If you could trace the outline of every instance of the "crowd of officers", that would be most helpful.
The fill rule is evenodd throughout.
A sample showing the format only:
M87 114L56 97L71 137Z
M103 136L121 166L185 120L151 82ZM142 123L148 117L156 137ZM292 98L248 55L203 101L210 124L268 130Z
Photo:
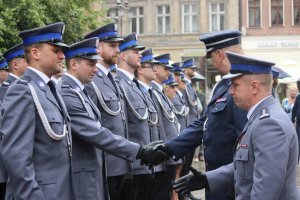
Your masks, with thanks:
M0 178L2 199L11 200L71 200L75 199L120 200L148 200L195 199L189 191L206 188L206 200L247 199L298 199L294 177L298 155L298 145L295 131L291 127L291 122L273 120L273 109L279 108L271 95L271 81L259 80L260 74L268 80L271 72L270 67L273 63L257 61L242 56L241 33L235 29L200 35L200 39L206 46L207 56L222 77L234 72L237 79L222 78L215 86L205 112L201 115L197 94L191 83L196 67L192 58L171 64L170 54L154 55L151 49L140 45L135 33L122 37L118 36L116 23L108 24L84 36L85 39L69 46L63 43L64 23L60 22L42 27L23 31L19 35L24 43L15 46L5 52L0 62L0 68L6 69L10 72L0 88L1 112ZM203 142L206 173L204 174L192 169L193 174L188 174L195 150ZM285 138L265 136L257 142L250 136L261 131L260 119L269 128L262 133L279 135ZM269 175L271 160L276 152L287 162L273 168L275 178ZM270 152L268 147L282 140L286 149L274 148ZM241 79L248 79L242 83L252 83L249 74L253 74L257 87L240 84ZM269 195L264 197L270 183L274 186ZM289 170L284 177L278 177L288 165ZM248 95L250 99L243 99L243 104L238 101ZM282 116L280 108L274 115ZM179 192L179 196L173 191L172 186ZM243 86L250 91L239 90ZM279 126L284 123L284 132ZM255 144L262 148L257 151ZM256 164L263 166L258 170ZM251 132L255 126L258 130ZM65 65L66 72L62 73Z
M6 51L1 60L1 71L8 71L0 88L1 112L1 166L1 199L12 199L80 199L115 200L178 199L177 194L172 191L172 183L176 177L188 174L195 150L191 148L182 159L175 161L166 154L152 148L157 143L176 137L178 133L200 117L201 109L197 95L191 83L196 67L193 58L172 64L168 53L154 56L151 48L146 49L138 43L136 34L130 34L122 38L117 35L117 25L112 22L84 36L84 40L69 46L62 42L64 23L54 23L47 26L20 32L23 42ZM62 72L65 64L66 72Z

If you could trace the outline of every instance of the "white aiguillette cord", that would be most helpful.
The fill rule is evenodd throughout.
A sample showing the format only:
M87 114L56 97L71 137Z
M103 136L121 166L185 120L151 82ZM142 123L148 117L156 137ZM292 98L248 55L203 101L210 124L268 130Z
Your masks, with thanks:
M118 107L119 107L117 111L114 111L107 107L107 105L105 103L100 91L97 87L95 83L92 81L91 83L94 89L98 100L99 100L100 104L102 107L109 115L116 116L120 113L121 109L121 103L122 102L118 101Z
M55 140L61 140L66 136L67 132L67 126L65 121L64 123L63 134L58 134L54 133L54 132L51 127L45 114L43 109L37 96L37 94L33 86L29 84L28 85L30 90L33 98L34 103L37 109L39 115L41 119L43 125L46 131L46 132L49 136L50 137Z

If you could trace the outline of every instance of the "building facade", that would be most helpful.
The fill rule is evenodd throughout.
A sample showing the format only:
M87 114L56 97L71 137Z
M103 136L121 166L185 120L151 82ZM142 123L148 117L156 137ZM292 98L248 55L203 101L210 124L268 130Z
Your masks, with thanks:
M241 0L240 9L241 18L240 29L243 34L242 41L242 45L247 55L263 58L272 61L292 75L297 79L300 78L300 4L300 0Z
M119 24L120 34L125 35L134 32L138 33L140 43L148 47L154 48L154 54L170 53L173 61L178 62L187 58L194 57L199 66L199 72L206 77L206 87L210 90L215 82L215 76L217 73L210 65L206 63L204 57L206 53L203 43L199 41L200 34L213 31L217 31L227 29L239 29L239 19L237 15L239 7L238 0L126 0L106 0L104 5L108 10L109 17L116 20Z

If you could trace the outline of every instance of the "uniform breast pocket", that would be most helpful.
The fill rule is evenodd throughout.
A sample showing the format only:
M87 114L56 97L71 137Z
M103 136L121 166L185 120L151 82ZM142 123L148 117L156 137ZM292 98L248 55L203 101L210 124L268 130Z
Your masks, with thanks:
M113 93L102 93L102 95L106 105L108 106L108 108L114 111L117 111L118 110L120 105L119 106L119 101L117 95Z
M143 116L145 114L146 110L146 105L142 102L133 102L133 105L132 105L135 110L139 115Z
M96 181L97 177L99 180L100 178L96 176L96 168L93 166L88 165L84 166L74 166L73 169L73 173L75 189L76 196L82 198L95 198L97 190L96 189L97 186Z
M223 112L225 109L227 105L226 101L222 102L220 102L216 103L212 111L212 113L216 114L217 113Z
M58 112L51 112L46 114L47 116L48 121L53 131L57 134L62 134L63 132L63 116Z
M57 199L56 194L57 189L56 180L57 175L55 170L37 170L36 173L36 180L43 193L47 200L55 200Z
M252 170L249 161L249 150L244 148L238 148L240 149L236 152L234 160L234 165L236 176L237 178L244 179L250 179L252 176Z

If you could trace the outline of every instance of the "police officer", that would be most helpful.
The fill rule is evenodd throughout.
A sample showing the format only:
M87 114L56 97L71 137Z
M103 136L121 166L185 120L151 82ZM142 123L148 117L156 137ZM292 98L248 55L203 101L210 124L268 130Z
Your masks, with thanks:
M0 55L0 84L1 86L3 82L7 79L9 74L8 71L8 64L5 58Z
M1 153L3 160L5 169L9 177L7 185L6 195L6 199L64 199L69 200L74 199L72 190L71 167L70 161L71 155L71 141L69 125L69 118L63 101L51 84L50 77L62 69L64 57L62 49L68 46L62 43L62 36L65 25L62 21L39 28L23 31L19 35L23 40L25 51L25 56L29 66L23 77L9 87L1 106L1 111L3 115L0 129L0 133L2 138L1 147Z
M98 45L99 54L102 59L98 60L97 67L98 70L91 83L86 85L87 92L101 113L101 124L108 129L114 134L121 136L128 139L127 119L125 115L126 110L123 97L120 93L119 89L110 71L110 66L115 66L118 60L119 52L119 43L124 40L117 35L117 24L113 23L101 27L85 36L87 38L95 37L99 38L99 47ZM107 168L107 178L110 196L111 200L117 200L122 198L122 192L124 188L125 178L130 174L132 174L132 163L128 161L112 155L110 154L106 154L105 159L107 166L115 166Z
M88 95L85 89L84 84L92 81L93 77L97 71L96 63L100 58L97 51L98 43L98 38L91 38L71 45L69 49L65 51L67 63L67 73L62 77L61 90L61 94L66 106L71 119L71 125L73 144L73 154L72 158L73 168L72 172L73 176L76 198L94 198L100 200L104 200L109 199L109 194L107 190L106 176L105 157L104 150L119 157L132 161L136 158L140 159L144 162L155 164L146 158L154 157L158 151L148 151L146 146L142 146L136 143L130 142L123 137L112 134L110 130L101 126L101 116L99 111ZM96 148L103 150L103 151L97 150Z
M145 96L146 101L149 114L148 118L151 137L151 140L158 140L165 139L165 135L161 135L160 130L162 129L161 125L162 119L161 113L157 112L157 106L159 106L154 103L153 99L153 92L150 88L151 81L155 80L156 74L156 69L155 64L159 63L159 61L155 60L153 54L152 50L153 49L149 48L144 50L141 54L142 55L141 62L141 66L135 72L135 77L137 78L138 82L139 89L142 91ZM154 172L152 176L148 176L150 180L145 177L144 182L146 181L151 183L147 189L147 193L145 195L144 199L157 200L156 195L161 189L164 183L162 179L162 175L165 170L164 163L155 167L153 172Z
M192 149L197 147L203 139L205 163L206 170L208 171L213 170L219 167L232 162L233 158L233 149L236 139L242 131L243 127L246 122L246 111L239 108L234 104L232 96L229 93L229 88L231 84L230 80L226 79L222 79L215 87L211 99L203 116L181 132L178 137L172 139L166 142L165 149L170 151L170 154L180 158ZM207 56L212 58L212 62L214 66L219 72L223 76L229 73L230 68L230 64L225 53L226 50L236 52L242 52L240 44L240 39L241 33L238 31L230 31L227 30L209 34L204 34L199 39L205 43L207 50ZM232 198L233 193L231 188L228 188L228 190L217 194L209 194L209 191L206 192L206 199L211 200L227 199L228 194Z
M138 43L137 37L135 33L128 35L123 38L125 40L119 45L120 53L118 63L118 69L115 77L117 84L119 84L121 91L124 96L126 102L127 112L128 126L129 136L129 140L139 143L144 144L148 143L153 140L149 127L151 125L148 119L151 111L148 110L146 98L142 92L139 88L139 84L134 76L134 71L140 67L141 67L141 55L139 51L146 49ZM153 174L152 170L145 166L141 166L138 161L133 161L133 171L132 184L130 188L128 188L128 193L123 196L123 199L134 200L142 199L146 199L146 190L152 182L144 181L150 178Z
M186 89L183 92L184 97L190 109L189 110L189 114L188 125L192 124L195 120L199 119L200 115L200 113L198 113L197 104L197 94L195 90L192 85L192 78L195 74L195 69L198 67L194 64L194 60L195 59L191 58L183 61L181 67L183 69L185 76Z
M176 182L174 186L178 192L184 192L197 189L208 188L213 193L226 189L228 184L235 186L235 195L237 200L247 199L282 200L288 199L293 200L300 199L300 195L296 183L296 176L298 157L298 145L296 132L289 118L271 94L272 77L271 72L271 67L274 63L255 59L238 54L227 52L227 56L231 64L230 74L224 77L232 79L230 93L233 97L236 105L248 111L247 116L248 121L239 137L235 146L235 154L233 163L226 165L215 170L204 173L193 170L193 174L183 177Z
M4 168L1 157L0 155L0 200L4 200L5 198L6 185L7 179L7 175L4 169ZM1 58L0 61L0 69L2 68L6 68L8 67L8 63L7 63L5 58ZM0 146L0 150L1 152L1 148ZM2 56L1 53L0 56ZM1 117L0 119L1 121Z
M157 107L158 112L161 113L162 119L160 134L165 135L165 139L167 140L176 136L177 136L179 128L178 120L174 112L172 103L167 97L164 93L163 88L163 81L167 80L169 75L172 68L170 64L170 53L159 55L154 57L155 61L156 60L160 62L156 65L156 76L155 80L151 82L151 88L153 91L153 100ZM172 181L175 181L176 169L180 168L181 160L175 161L169 160L166 164L166 170L163 175L164 184L162 186L156 198L159 199L171 199L173 194L171 188Z
M8 63L9 71L10 72L6 81L4 81L2 85L0 87L0 101L1 103L7 90L10 84L17 80L20 76L24 74L24 73L27 68L27 63L24 57L24 55L23 44L19 44L4 52L4 57ZM0 199L4 199L6 187L6 180L7 178L5 170L4 172L1 156L0 157Z
M299 157L300 155L300 92L299 94L300 88L300 79L297 80L297 85L298 93L296 97L292 111L291 121L292 119L292 121L295 125L298 138L299 150Z
M25 73L26 69L27 69L28 65L25 58L25 53L23 48L23 44L21 43L11 48L5 52L4 53L3 55L8 63L8 68L9 74L7 80L5 80L0 88L0 101L2 101L7 90L10 84L12 83Z
M182 91L186 89L186 85L184 80L180 78L182 73L183 75L183 71L181 67L181 63L179 62L176 63L173 63L172 66L173 67L172 71L174 75L174 80L177 84L176 90L176 94L175 98L171 100L174 106L174 111L178 119L178 121L180 124L180 131L186 128L188 123L189 108L183 96L183 95Z

